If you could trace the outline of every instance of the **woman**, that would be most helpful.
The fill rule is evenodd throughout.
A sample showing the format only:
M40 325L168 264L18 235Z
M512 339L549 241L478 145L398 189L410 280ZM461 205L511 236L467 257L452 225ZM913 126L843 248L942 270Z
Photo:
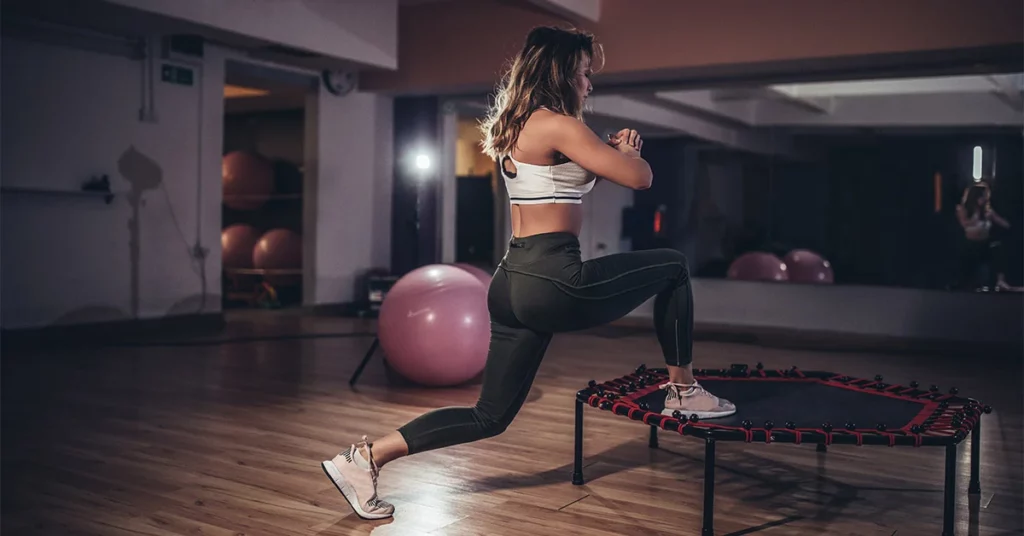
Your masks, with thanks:
M651 187L652 169L641 157L642 139L635 130L623 130L604 143L582 122L582 110L592 87L589 79L596 46L590 34L551 28L538 28L531 31L498 92L492 112L483 124L485 153L499 162L511 204L512 239L488 289L488 304L491 320L491 339L480 398L474 407L448 407L427 413L386 436L370 443L365 438L321 466L359 516L372 520L392 515L394 507L377 499L376 484L379 467L402 456L491 437L503 433L523 404L553 333L585 329L620 319L655 295L655 327L671 380L661 386L666 392L665 413L677 410L704 418L722 417L736 412L732 404L707 392L695 381L691 367L692 298L685 258L677 250L648 250L613 255L582 262L577 238L582 224L581 198L592 189L597 176L634 190Z
M994 239L992 225L993 223L1005 229L1010 227L1009 223L991 208L991 193L988 184L980 182L967 188L964 193L961 204L956 207L957 218L963 230L965 241L961 259L961 278L968 286L973 279L979 267L989 265L996 273L995 289L1000 290L1011 290L1005 279L1003 254L1001 241Z

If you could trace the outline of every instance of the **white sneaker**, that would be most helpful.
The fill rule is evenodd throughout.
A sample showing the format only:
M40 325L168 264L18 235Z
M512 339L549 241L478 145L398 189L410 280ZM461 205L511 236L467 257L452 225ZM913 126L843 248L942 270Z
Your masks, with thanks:
M372 451L368 446L364 435L361 442L350 447L331 460L324 461L320 464L325 473L341 493L358 516L364 519L380 519L391 517L394 512L394 506L377 498L377 480L379 469L373 460ZM358 450L365 447L370 459L366 460Z
M676 411L681 412L685 418L695 414L701 419L710 419L730 416L736 412L736 406L728 400L722 399L710 393L695 381L692 385L673 383L662 384L659 388L666 390L665 406L662 414L671 415Z

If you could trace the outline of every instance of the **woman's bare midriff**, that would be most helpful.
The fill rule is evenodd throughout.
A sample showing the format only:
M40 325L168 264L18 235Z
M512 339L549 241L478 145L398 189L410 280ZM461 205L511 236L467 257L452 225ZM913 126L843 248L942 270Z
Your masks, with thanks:
M518 237L524 237L546 233L561 232L568 232L578 236L582 227L582 205L578 204L552 204L523 205L511 204L511 220L513 236Z

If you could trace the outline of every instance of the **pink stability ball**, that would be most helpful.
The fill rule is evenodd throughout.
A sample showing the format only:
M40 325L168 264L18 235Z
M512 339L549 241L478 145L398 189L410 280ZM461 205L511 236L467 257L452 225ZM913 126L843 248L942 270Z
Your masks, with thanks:
M421 385L438 387L459 385L476 377L483 369L486 361L490 339L490 324L486 298L487 287L465 270L449 265L435 265L422 266L400 278L387 293L379 313L378 337L388 364L401 376Z
M469 273L475 277L489 289L493 275L493 274L473 265L466 263L455 263L454 266L463 270Z
M786 264L776 256L770 253L757 251L745 253L733 261L730 266L727 275L729 279L756 281L788 281L788 272Z
M243 151L234 151L222 157L222 186L225 205L235 210L254 210L260 207L267 201L274 190L274 170L270 161L256 154Z
M224 268L244 269L253 267L253 250L261 236L261 232L253 226L245 224L234 224L222 230L222 264Z
M834 274L830 262L815 252L808 250L797 249L789 252L784 258L789 274L789 280L794 282L805 283L830 284L834 283Z

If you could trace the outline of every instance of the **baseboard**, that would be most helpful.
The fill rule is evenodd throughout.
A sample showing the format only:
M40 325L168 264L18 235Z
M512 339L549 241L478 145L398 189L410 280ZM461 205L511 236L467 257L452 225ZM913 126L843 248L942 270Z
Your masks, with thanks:
M933 339L904 338L888 336L764 327L738 326L708 323L697 323L694 327L694 340L748 344L769 347L792 349L837 352L872 352L892 354L923 354L947 356L972 356L972 358L1003 357L1018 359L1024 351L1024 341L1018 344L1009 344ZM613 328L635 332L642 331L654 332L651 317L626 317L612 324Z
M33 346L58 346L89 344L101 344L115 342L124 342L149 338L158 338L179 337L184 334L194 336L221 332L226 324L224 314L219 312L188 315L181 315L153 318L67 325L55 325L38 328L12 329L0 329L0 344L6 348Z

